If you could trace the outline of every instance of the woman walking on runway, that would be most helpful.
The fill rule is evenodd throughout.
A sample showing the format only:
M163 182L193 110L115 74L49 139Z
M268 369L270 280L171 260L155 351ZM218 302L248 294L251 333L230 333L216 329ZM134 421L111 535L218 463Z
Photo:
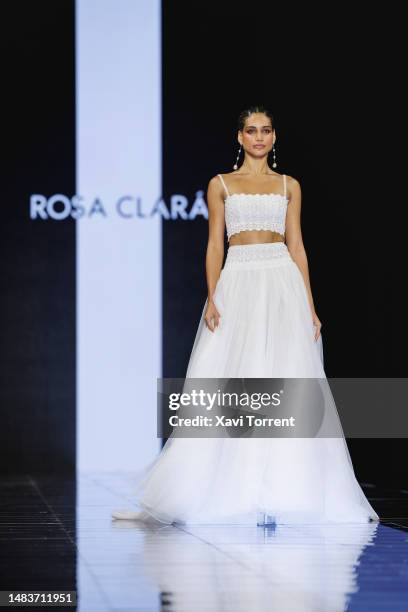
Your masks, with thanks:
M206 273L208 293L200 318L185 378L308 378L325 379L321 326L312 296L307 259L301 232L301 190L298 179L276 172L276 132L272 114L263 107L251 107L241 113L238 123L239 154L243 149L244 157L241 167L235 164L233 172L212 177L208 185L209 235L206 256ZM366 522L379 519L356 479L343 434L333 438L178 438L171 435L158 456L145 470L135 499L142 511L115 511L112 516L119 519L156 520L164 523L231 524ZM229 244L225 263L223 268L225 228ZM271 168L267 162L270 151L274 160ZM334 407L333 419L339 418Z

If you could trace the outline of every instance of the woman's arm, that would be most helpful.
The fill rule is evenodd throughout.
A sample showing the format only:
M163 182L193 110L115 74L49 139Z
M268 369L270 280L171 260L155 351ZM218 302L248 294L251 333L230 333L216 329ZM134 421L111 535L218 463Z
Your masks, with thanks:
M208 290L208 299L212 300L215 289L221 270L224 257L224 243L225 221L224 214L223 187L218 177L213 177L209 182L207 190L208 218L208 228L209 228L207 249L206 254L206 275Z
M224 247L225 219L223 193L223 187L218 177L213 177L209 182L207 190L208 218L208 224L209 230L206 254L206 276L208 291L208 303L207 312L205 318L207 325L212 332L218 324L220 316L213 301L214 292L220 275L224 257ZM216 323L212 326L212 319Z
M316 327L315 340L319 337L321 325L316 313L311 289L309 272L307 256L303 242L301 228L301 189L300 184L295 178L291 177L288 183L290 198L286 220L286 230L285 234L287 247L293 259L298 266L302 274L307 292L313 321Z

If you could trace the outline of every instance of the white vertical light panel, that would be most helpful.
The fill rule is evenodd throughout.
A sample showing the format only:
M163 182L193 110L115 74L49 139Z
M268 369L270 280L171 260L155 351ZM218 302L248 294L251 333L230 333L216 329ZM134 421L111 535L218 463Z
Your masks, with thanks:
M159 0L76 0L77 194L82 197L87 213L97 197L106 209L106 217L98 213L78 219L76 223L77 273L77 415L78 449L77 465L79 470L139 470L159 452L160 444L156 434L156 379L161 373L161 222L159 216L141 218L137 216L136 198L140 197L147 215L161 192L161 9ZM122 196L131 196L123 210L131 217L122 218L115 205Z

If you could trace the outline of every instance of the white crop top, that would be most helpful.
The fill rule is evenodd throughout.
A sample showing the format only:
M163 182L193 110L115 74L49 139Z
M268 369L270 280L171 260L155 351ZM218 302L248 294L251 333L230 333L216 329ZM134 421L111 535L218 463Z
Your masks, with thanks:
M244 193L230 194L222 177L219 173L218 175L223 185L227 195L225 199L225 219L228 241L233 234L248 230L269 230L277 232L284 236L288 199L286 195L286 175L283 175L283 195L275 193L265 194L248 194Z

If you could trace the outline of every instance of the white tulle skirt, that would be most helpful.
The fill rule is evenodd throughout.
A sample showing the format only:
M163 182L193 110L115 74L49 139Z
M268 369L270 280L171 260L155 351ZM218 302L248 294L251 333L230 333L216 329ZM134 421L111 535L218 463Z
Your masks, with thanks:
M321 438L184 438L170 436L160 453L136 480L135 500L141 510L140 518L152 518L163 523L204 524L282 524L301 523L366 522L379 519L357 481L344 437ZM221 315L219 326L212 333L204 323L207 300L202 311L185 378L278 378L324 378L322 336L315 342L313 323L303 276L283 242L229 247L226 260L215 290L214 301Z

